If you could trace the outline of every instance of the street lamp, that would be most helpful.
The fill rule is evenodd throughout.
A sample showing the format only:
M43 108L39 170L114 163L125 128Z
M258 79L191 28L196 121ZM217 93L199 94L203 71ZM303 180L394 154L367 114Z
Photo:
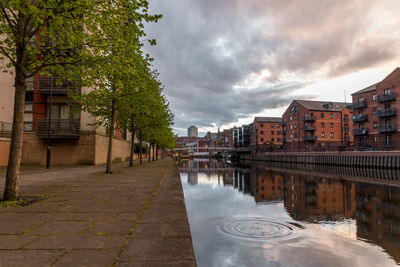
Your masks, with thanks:
M47 137L48 141L46 160L46 169L49 169L50 167L51 146L51 122L52 104L52 99L53 81L53 74L51 74L50 83L50 99L49 103L50 109L49 107L48 124L48 133L47 131L48 139Z

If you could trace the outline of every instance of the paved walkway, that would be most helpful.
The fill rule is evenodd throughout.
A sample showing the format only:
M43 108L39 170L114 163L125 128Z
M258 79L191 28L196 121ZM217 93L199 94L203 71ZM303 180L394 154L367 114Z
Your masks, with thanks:
M114 164L114 173L110 175L103 174L104 166L98 166L22 171L20 191L22 196L49 195L49 198L25 207L9 208L0 208L0 266L145 266L196 266L194 254L181 183L177 166L170 159L145 164L140 168L128 168L126 163ZM0 187L4 186L4 174L1 174Z

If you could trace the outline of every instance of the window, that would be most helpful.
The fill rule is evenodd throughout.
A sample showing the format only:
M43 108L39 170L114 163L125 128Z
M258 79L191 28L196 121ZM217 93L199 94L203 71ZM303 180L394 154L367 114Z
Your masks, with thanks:
M377 141L377 136L374 136L373 139L376 144Z
M271 131L271 135L274 135L276 133L273 131Z
M323 121L321 124L321 128L325 128L325 123Z
M294 117L290 116L290 120L294 119L292 118Z
M391 93L391 92L390 88L386 88L388 89L384 89L384 94L386 95L390 95Z
M321 137L325 137L325 132L321 132Z
M324 113L321 113L320 116L322 118L324 118Z
M334 126L334 124L332 123L330 123L330 128L333 128Z
M261 122L260 127L264 127L263 122L262 124Z
M297 127L297 124L294 124L294 129L298 128Z
M339 114L337 113L336 113L335 116L337 119Z
M271 142L274 142L274 138L271 138Z
M297 138L297 133L294 133L294 138Z
M364 101L363 97L362 96L358 98L358 103L360 103Z
M331 120L333 117L333 113L332 114L331 112L329 116Z
M260 131L260 134L264 134L264 131Z
M290 125L290 129L292 130L293 129L293 125Z
M273 128L274 128L274 124L271 124L270 127Z
M377 122L373 122L373 128L376 129L377 129L378 123Z
M372 111L372 112L375 116L377 109L375 108L373 108Z
M373 94L372 96L372 100L375 101L377 101L377 94Z
M25 103L24 112L24 131L32 131L33 123L33 104L31 103Z
M331 139L332 138L334 137L334 133L332 131L330 134Z
M260 142L264 142L264 138L259 139L262 141Z

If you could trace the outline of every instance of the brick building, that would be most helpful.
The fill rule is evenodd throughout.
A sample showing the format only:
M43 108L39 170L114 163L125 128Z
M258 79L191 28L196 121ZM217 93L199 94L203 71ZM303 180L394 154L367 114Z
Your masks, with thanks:
M379 82L352 94L353 102L352 108L354 112L353 117L354 127L353 131L355 148L358 150L396 150L400 149L400 136L398 126L400 122L400 118L397 114L397 110L400 105L399 99L396 97L400 95L400 67L396 69L380 82Z
M255 117L252 126L250 137L250 144L256 152L263 151L279 149L281 148L283 135L282 134L281 127L280 123L282 119L279 117Z
M348 149L352 146L353 139L352 130L352 123L351 119L352 111L345 103L339 102L320 101L298 100L293 100L283 115L281 124L284 144L283 149L288 152L323 151L330 151Z

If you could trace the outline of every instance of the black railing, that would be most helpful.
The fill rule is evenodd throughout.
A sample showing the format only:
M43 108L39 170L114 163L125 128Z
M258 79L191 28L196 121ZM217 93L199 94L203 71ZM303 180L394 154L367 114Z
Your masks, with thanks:
M352 103L353 110L354 109L358 109L367 107L367 102L365 101L361 101L360 99L360 101Z
M384 94L386 93L382 94L377 97L377 101L379 102L394 101L396 99L396 95L394 93Z
M72 91L76 91L77 89L76 85L73 83L65 79L61 80L58 75L53 74L52 76L47 76L45 75L39 76L38 81L38 90L40 93L49 94L52 92L52 94L67 94Z
M367 135L368 133L368 129L366 128L354 128L353 131L353 135Z
M303 136L302 139L304 141L315 141L317 140L317 136L315 135L305 135L307 136Z
M302 119L302 121L306 121L304 122L309 121L316 121L316 117L314 116L304 116Z
M377 115L382 118L383 117L391 117L396 115L396 109L386 109L382 110L378 110Z
M37 124L36 130L37 136L41 138L79 138L80 134L80 119L55 119L49 120L47 119L37 120Z
M366 121L368 120L368 116L364 114L360 114L358 115L353 115L352 118L353 122L361 122Z
M380 133L393 132L397 131L397 124L381 124L378 126L378 130Z
M306 131L316 131L317 127L315 126L305 126L301 128L303 129L301 130Z
M395 144L395 142L391 140L385 140L383 143L383 147L386 148L394 148Z

